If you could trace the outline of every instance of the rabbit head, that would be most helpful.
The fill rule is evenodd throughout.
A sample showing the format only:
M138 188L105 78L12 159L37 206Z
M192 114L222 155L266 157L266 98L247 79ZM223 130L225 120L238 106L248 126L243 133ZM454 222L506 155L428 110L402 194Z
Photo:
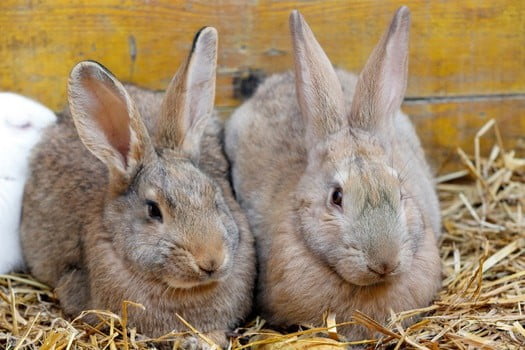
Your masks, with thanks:
M79 63L72 71L69 82L69 103L74 122L80 137L86 148L107 166L108 172L108 188L101 215L107 237L98 237L112 246L128 268L177 288L189 288L218 281L229 273L233 256L238 244L239 232L217 184L198 168L200 139L213 111L217 52L217 31L209 26L197 34L190 55L170 83L155 123L155 129L150 136L134 102L120 82L106 69L97 63L88 61Z
M410 15L407 7L402 7L396 13L389 28L373 51L359 77L350 107L345 106L343 90L333 67L302 16L296 11L291 14L290 21L295 59L295 70L297 95L305 129L305 140L307 155L307 166L295 193L300 231L309 249L322 259L343 278L353 284L363 286L384 282L393 279L409 267L424 229L422 219L410 197L409 189L404 186L403 174L394 169L395 145L392 134L394 117L400 108L406 88Z
M9 92L0 92L0 147L6 151L0 153L0 164L4 165L0 168L0 176L6 176L21 179L25 178L27 170L29 154L32 148L39 140L44 128L55 122L56 118L55 114L46 107L35 101L24 96Z
M56 120L55 114L48 108L36 101L18 94L10 92L0 92L0 104L1 108L0 115L0 121L2 126L14 129L16 128L22 130L41 130Z

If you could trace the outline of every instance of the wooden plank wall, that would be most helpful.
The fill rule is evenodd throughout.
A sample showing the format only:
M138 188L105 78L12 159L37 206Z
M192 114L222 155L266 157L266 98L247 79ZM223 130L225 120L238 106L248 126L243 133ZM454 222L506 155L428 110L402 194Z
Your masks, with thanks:
M102 62L122 80L132 82L148 88L163 89L190 48L193 35L203 25L217 26L220 36L217 104L225 116L237 105L251 82L258 77L291 68L291 47L287 24L289 12L296 7L301 10L334 64L356 72L360 69L397 7L404 3L412 10L412 21L409 86L404 109L412 116L431 159L439 171L449 170L455 166L455 150L458 145L471 151L473 136L481 125L490 118L498 119L508 146L522 149L525 142L525 0L463 1L443 0L339 0L317 1L223 0L217 1L143 0L4 0L0 4L0 90L12 90L34 97L58 111L65 103L65 83L70 69L78 60L93 59Z

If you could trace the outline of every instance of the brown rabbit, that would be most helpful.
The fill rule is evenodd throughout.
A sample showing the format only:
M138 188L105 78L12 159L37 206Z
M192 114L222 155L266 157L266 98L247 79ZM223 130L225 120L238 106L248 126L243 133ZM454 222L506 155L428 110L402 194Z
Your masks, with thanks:
M260 87L255 95L235 112L226 126L226 151L231 160L234 188L255 235L260 267L256 301L262 316L272 323L285 326L293 324L319 324L326 310L336 313L337 322L350 321L354 311L359 310L381 322L387 322L391 309L397 312L429 304L440 287L441 267L437 244L440 233L440 214L432 177L417 136L408 118L399 110L406 88L410 14L405 6L397 11L389 28L373 52L359 78L342 70L335 71L304 19L297 11L291 13L290 21L295 59L295 77L290 73L272 76ZM340 330L351 340L371 336L371 332L359 326L345 326Z
M145 305L145 310L130 307L129 324L152 338L173 331L186 331L176 313L220 345L227 344L226 333L250 312L255 274L255 252L247 221L234 199L227 178L228 164L221 150L221 125L213 115L217 45L217 31L209 26L198 33L189 56L172 81L160 106L147 106L148 102L157 103L159 95L132 88L135 96L145 105L137 107L125 88L103 67L93 62L81 62L72 71L69 82L69 98L72 120L67 116L48 130L32 156L30 176L25 191L21 233L25 257L32 275L54 287L65 313L73 316L86 309L107 309L118 313L125 299ZM153 110L147 115L151 133L147 129L138 111ZM193 337L185 343L188 347L200 346Z

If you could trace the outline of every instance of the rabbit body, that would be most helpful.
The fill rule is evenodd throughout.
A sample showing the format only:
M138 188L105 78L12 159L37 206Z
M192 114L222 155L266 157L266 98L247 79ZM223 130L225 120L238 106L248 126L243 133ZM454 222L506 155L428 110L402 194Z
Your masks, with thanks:
M270 323L285 326L296 324L320 325L325 312L335 312L337 322L351 321L353 312L358 310L380 322L387 322L391 309L397 312L426 306L433 298L441 284L441 265L436 241L440 233L439 208L431 174L418 138L408 117L396 108L384 122L390 127L359 126L351 111L357 97L363 106L366 89L358 90L358 77L342 70L333 71L327 59L320 63L310 56L311 66L322 67L333 80L330 84L321 79L311 90L298 91L309 77L303 77L299 83L292 72L270 76L258 89L254 96L235 111L226 126L226 152L232 163L232 177L237 198L246 212L255 237L259 262L256 304L259 311ZM351 340L370 336L374 333L360 326L343 326L337 330ZM319 92L323 87L340 85L341 89L319 99ZM310 74L300 65L295 74ZM342 100L331 103L330 98L339 94ZM333 205L341 199L337 191L344 193L341 205ZM300 51L308 53L312 45ZM341 117L349 115L350 122ZM337 190L330 191L335 182Z
M216 190L222 194L239 227L239 242L232 270L226 279L214 285L185 289L171 289L156 276L133 270L115 249L113 234L103 227L103 220L92 220L109 214L103 211L107 185L107 169L82 145L69 115L64 115L57 124L50 127L31 157L31 167L32 173L27 182L24 201L24 217L22 230L24 235L25 251L31 272L42 281L56 288L58 297L66 314L74 316L87 309L107 309L120 312L124 299L142 304L146 311L130 306L129 311L133 326L151 336L159 336L174 330L185 330L179 323L176 313L203 332L232 327L251 310L251 281L254 277L254 262L253 241L245 218L231 194L227 177L228 165L221 151L221 123L216 119L210 120L203 136L200 169L217 186ZM168 156L165 163L171 163Z
M0 274L6 273L23 268L24 264L19 235L19 229L23 192L29 165L29 155L32 148L39 140L43 130L46 126L55 122L56 118L54 113L46 107L35 101L17 94L8 92L0 92L0 106L2 106L0 113L0 239Z
M231 192L228 180L228 164L222 150L222 124L207 114L213 104L213 94L203 97L202 90L195 90L194 79L211 92L214 87L214 70L195 72L195 67L203 64L200 57L206 57L210 68L215 51L197 46L196 51L174 79L166 95L128 86L129 94L107 71L93 63L80 63L70 77L70 102L73 118L67 113L61 117L59 123L49 128L31 156L31 174L25 190L22 226L22 241L27 262L33 276L54 287L65 313L73 317L86 309L107 309L118 314L126 300L142 304L144 309L128 306L128 323L140 332L152 337L186 330L178 315L219 344L227 345L225 333L239 323L251 310L255 268L253 240L246 220ZM199 96L206 113L185 113L185 98L191 99ZM182 142L182 133L200 142L189 145L173 142L174 137ZM130 134L126 133L127 117L112 125L108 120L121 118L120 113L129 114ZM213 40L214 30L205 29L204 43ZM171 98L184 113L174 117ZM199 149L199 157L188 156ZM183 84L185 93L178 94ZM100 118L101 105L105 114ZM172 133L163 138L168 129Z
M0 274L5 274L23 268L24 264L23 256L19 236L19 228L22 203L22 199L24 187L24 180L15 180L9 177L0 177L0 235L1 239L0 252Z

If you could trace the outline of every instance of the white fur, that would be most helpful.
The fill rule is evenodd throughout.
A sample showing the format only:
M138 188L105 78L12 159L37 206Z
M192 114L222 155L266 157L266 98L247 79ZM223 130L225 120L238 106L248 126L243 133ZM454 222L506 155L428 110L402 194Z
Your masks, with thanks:
M55 121L56 117L53 112L41 104L30 99L14 93L0 92L0 99L0 238L0 274L7 273L24 266L19 237L19 226L24 185L28 174L28 157L33 146L39 141L43 129Z
M349 172L347 168L342 168L335 173L335 183L339 184L343 184L347 182L349 176Z

